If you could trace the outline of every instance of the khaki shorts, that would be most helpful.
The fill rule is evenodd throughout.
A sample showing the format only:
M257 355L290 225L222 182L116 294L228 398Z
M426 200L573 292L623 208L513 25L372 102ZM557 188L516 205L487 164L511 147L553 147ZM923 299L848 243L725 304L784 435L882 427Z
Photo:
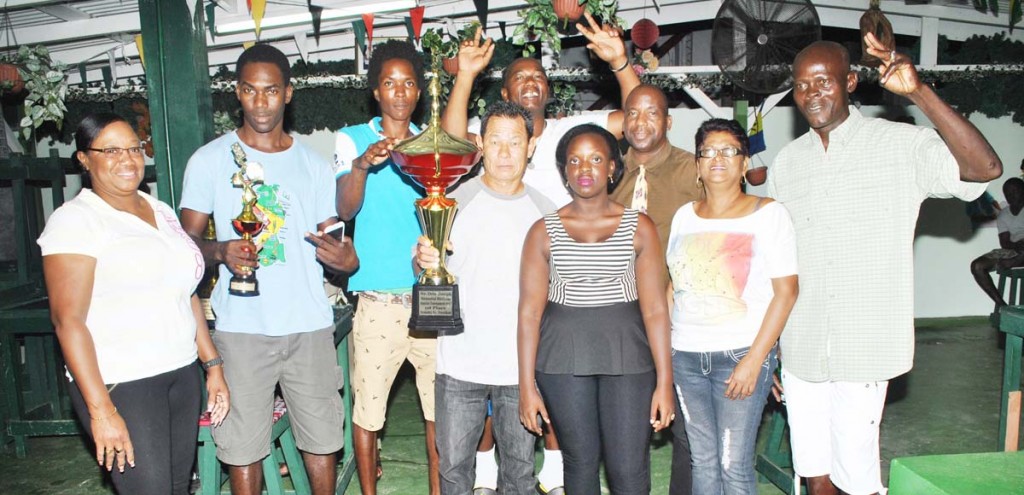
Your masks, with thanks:
M279 384L286 404L297 447L304 452L321 455L334 453L343 447L344 410L339 392L343 384L342 369L338 366L332 327L315 331L277 337L219 331L214 333L213 340L224 361L224 372L231 396L231 409L223 424L212 431L219 459L226 464L242 466L258 462L269 454L275 386Z
M406 359L415 367L417 387L424 420L434 422L434 388L436 357L436 338L410 338L408 324L411 314L411 304L406 304L401 296L390 297L376 297L374 293L364 294L359 299L353 322L353 360L352 384L354 395L353 422L368 431L379 431L385 423L388 396L399 369Z

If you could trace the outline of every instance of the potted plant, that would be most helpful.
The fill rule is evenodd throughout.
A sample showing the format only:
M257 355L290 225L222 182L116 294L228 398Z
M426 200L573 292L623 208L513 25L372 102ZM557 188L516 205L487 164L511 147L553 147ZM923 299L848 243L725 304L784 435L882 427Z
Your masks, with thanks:
M22 137L27 141L31 139L34 132L46 122L53 122L60 130L67 109L64 103L68 90L64 64L58 61L53 61L46 47L41 45L35 47L21 46L15 58L21 76L28 92L24 104L24 116L20 123Z
M426 30L421 39L421 43L424 50L430 53L431 57L439 57L446 66L445 70L452 74L457 73L457 61L458 43L450 40L445 40L446 36L441 28L431 28ZM446 62L450 59L454 61L453 71L449 71L448 65L452 65L452 62Z
M6 57L0 59L0 92L5 93L20 93L24 88L24 82L20 74L16 65Z
M558 30L560 23L567 27L569 21L578 7L580 16L584 9L601 22L610 23L621 29L624 29L624 20L616 16L618 8L618 0L527 0L527 6L516 13L524 20L514 31L513 37L515 44L524 45L523 54L527 56L535 52L535 47L528 42L538 39L548 44L555 53L561 52L561 36ZM576 2L576 8L571 8L574 1Z
M448 40L445 41L446 36L441 28L437 28L427 29L422 38L422 45L424 49L429 51L432 55L436 53L441 57L443 70L451 75L456 75L458 71L458 52L461 41L472 39L475 35L476 31L480 26L479 22L474 21L466 25L458 31L455 40L451 36L447 36Z
M582 17L585 9L585 4L587 0L553 0L552 6L557 18L561 20L563 30L567 27L569 22L575 22Z

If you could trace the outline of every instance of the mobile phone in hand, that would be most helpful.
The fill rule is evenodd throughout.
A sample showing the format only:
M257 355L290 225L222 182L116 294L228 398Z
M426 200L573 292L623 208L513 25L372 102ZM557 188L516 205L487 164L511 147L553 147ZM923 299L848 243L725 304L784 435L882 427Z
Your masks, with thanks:
M337 240L342 241L345 235L345 222L338 222L327 227L324 231L324 235L330 235Z

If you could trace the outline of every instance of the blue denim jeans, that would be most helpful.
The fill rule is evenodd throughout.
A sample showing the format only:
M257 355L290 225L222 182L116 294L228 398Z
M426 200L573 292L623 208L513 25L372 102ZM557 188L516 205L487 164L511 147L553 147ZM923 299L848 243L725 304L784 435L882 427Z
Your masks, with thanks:
M518 385L502 386L487 385L458 380L443 374L437 374L435 382L435 410L436 440L440 462L441 494L465 495L473 492L475 476L474 467L477 449L487 414L487 400L491 399L493 430L499 456L498 491L503 494L520 495L534 495L534 448L536 438L521 425L518 414L519 398Z
M712 352L686 352L673 350L673 375L690 445L693 470L693 495L741 495L757 493L756 475L754 468L754 448L761 417L772 382L771 376L778 364L777 352L774 347L764 362L753 394L745 399L731 400L725 397L726 383L735 366L750 349L746 348Z

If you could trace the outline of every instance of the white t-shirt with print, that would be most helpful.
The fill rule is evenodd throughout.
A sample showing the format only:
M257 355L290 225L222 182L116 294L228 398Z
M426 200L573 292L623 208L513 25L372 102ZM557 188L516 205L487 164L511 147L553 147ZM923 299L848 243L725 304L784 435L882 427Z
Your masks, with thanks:
M793 224L787 209L779 202L770 202L745 217L730 219L704 219L697 215L692 202L680 207L673 219L666 257L674 293L674 305L672 313L672 349L690 352L706 352L730 350L750 346L758 333L770 302L774 295L771 279L797 275L797 252Z

